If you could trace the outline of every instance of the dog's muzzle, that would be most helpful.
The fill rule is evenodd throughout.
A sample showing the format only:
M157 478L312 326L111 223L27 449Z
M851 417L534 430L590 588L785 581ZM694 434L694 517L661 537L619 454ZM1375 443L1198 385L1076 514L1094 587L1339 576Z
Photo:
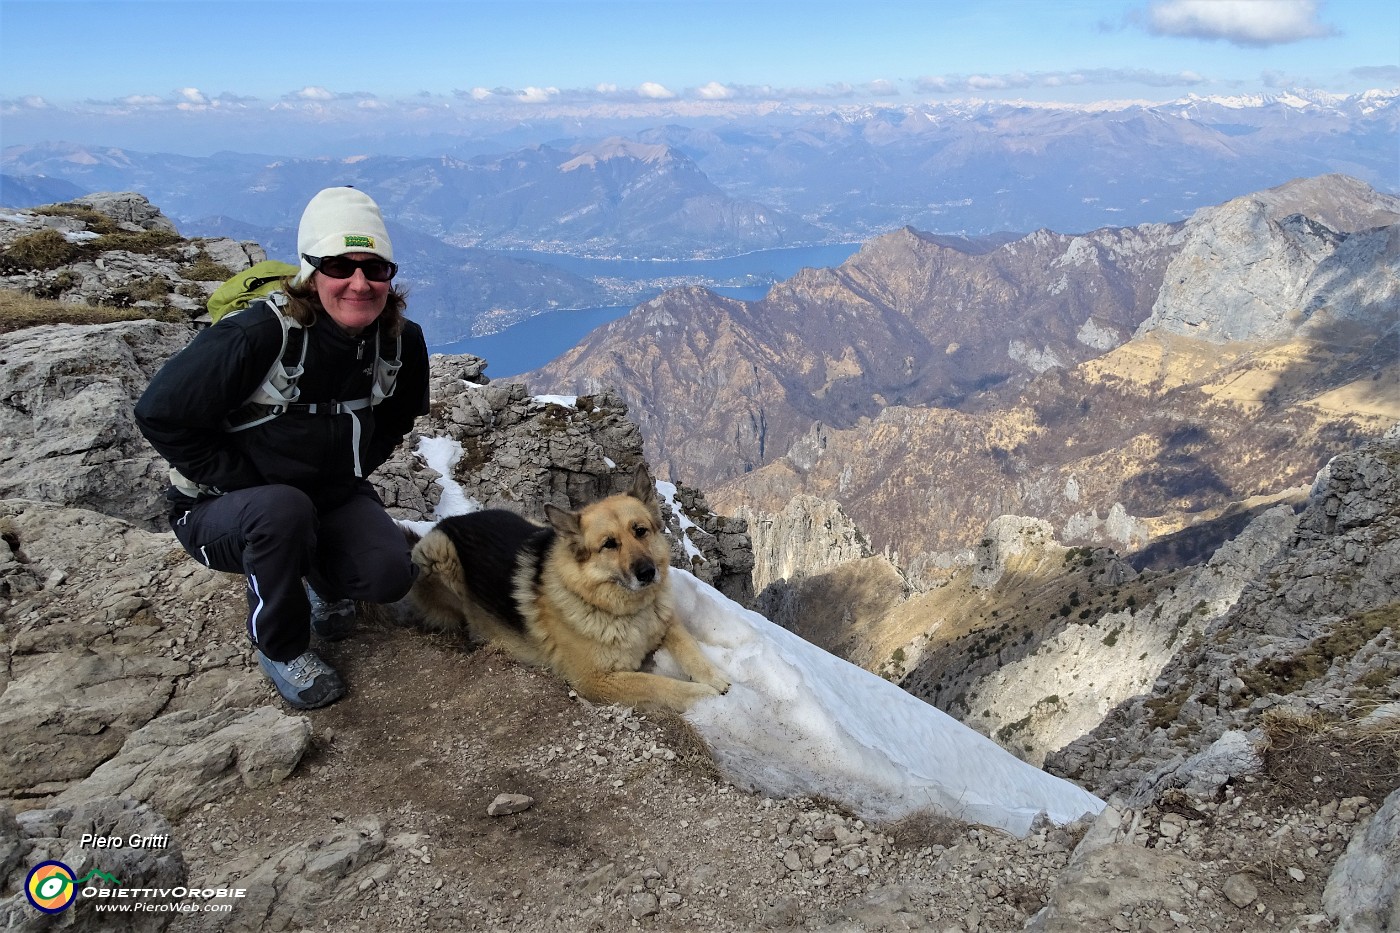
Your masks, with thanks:
M641 587L649 586L656 580L657 574L656 566L649 561L634 563L632 570L634 578Z

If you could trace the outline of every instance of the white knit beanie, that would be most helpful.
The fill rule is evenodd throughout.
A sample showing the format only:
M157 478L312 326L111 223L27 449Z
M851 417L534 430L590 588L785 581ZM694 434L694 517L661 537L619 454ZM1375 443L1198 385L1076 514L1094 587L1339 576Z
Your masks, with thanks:
M298 254L318 257L333 256L349 253L369 253L393 261L393 249L378 206L368 195L351 187L334 187L322 190L313 197L305 209L300 221L297 240ZM310 279L315 269L304 258L300 260L300 270L294 281L299 284Z

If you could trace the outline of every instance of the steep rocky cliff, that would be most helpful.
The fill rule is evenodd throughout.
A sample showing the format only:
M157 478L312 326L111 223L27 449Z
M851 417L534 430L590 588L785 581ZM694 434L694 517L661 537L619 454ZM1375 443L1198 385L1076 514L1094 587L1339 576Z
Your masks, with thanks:
M1188 637L1144 693L1120 703L1099 727L1049 758L1051 769L1086 779L1108 792L1140 790L1140 781L1164 781L1174 766L1233 732L1257 738L1269 717L1285 716L1334 723L1355 719L1396 701L1400 676L1400 647L1397 608L1400 603L1400 435L1334 458L1319 476L1304 510L1283 542L1278 558L1262 563L1223 614L1214 612L1193 637Z

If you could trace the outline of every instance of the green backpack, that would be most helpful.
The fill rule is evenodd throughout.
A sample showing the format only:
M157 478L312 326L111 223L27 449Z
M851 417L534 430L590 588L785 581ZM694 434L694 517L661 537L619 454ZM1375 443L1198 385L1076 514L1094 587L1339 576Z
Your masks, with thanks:
M254 301L281 289L284 278L296 275L300 271L298 266L275 260L265 260L229 278L208 298L207 305L211 321L216 322L225 315L244 309Z

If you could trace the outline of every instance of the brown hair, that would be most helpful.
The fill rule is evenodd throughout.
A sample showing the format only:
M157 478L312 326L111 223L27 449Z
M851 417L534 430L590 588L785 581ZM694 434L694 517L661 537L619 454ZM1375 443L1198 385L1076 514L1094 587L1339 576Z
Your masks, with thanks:
M304 326L312 326L319 315L325 312L316 289L310 278L299 284L293 284L291 276L283 280L283 289L289 300L286 309L287 315ZM389 290L384 310L379 317L381 331L385 336L396 337L401 333L404 323L404 311L407 305L407 290L394 283Z

